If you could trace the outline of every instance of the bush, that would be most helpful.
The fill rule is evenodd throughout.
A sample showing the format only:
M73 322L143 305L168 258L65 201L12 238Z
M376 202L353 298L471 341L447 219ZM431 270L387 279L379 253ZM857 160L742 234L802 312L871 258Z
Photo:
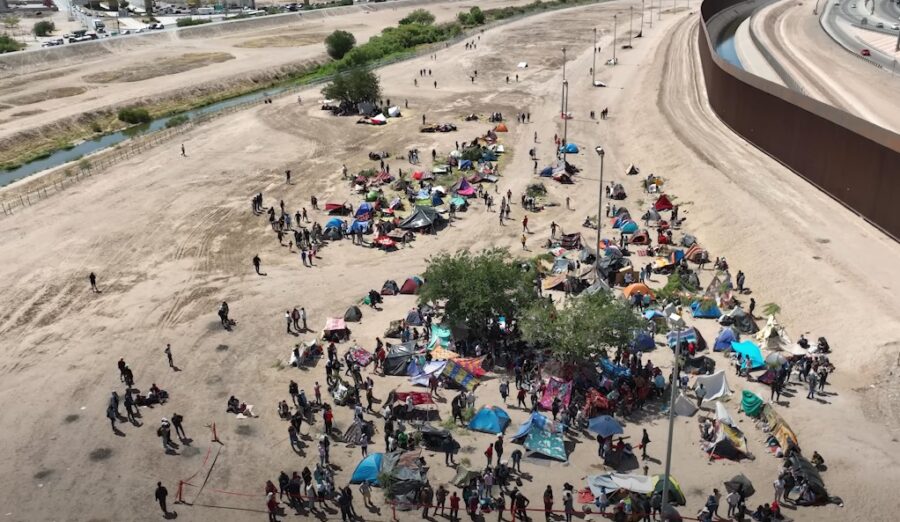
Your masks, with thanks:
M177 27L185 27L209 23L212 21L209 19L194 19L191 17L186 17L182 18L177 18L176 23Z
M152 119L147 109L139 107L132 107L128 108L123 108L119 110L117 116L119 120L131 124L149 123Z
M342 103L356 104L362 102L373 102L379 99L381 94L379 79L373 72L356 68L348 73L338 74L331 83L322 89L322 93L326 98L338 100Z
M431 13L424 9L416 9L407 16L399 21L400 25L414 24L425 25L430 25L434 23L436 17Z
M189 116L183 114L173 117L166 121L165 128L172 128L186 123L190 120Z
M51 21L45 21L36 22L33 27L33 33L37 36L43 37L51 34L55 29L55 24Z
M91 125L91 130L96 133L99 133L103 131L103 128L100 122L99 122L95 120L91 122L90 127Z
M0 54L8 52L12 52L20 50L26 46L19 42L10 36L8 35L0 35Z
M342 59L355 45L356 43L355 37L350 33L342 30L336 30L325 39L325 41L327 52L333 59L338 60Z

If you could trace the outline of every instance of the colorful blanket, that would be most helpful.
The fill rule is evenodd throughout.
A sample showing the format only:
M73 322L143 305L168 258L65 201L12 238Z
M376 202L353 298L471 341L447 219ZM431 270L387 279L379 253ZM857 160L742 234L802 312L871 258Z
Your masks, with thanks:
M353 361L363 367L367 365L371 362L373 358L372 354L360 347L354 347L350 349L350 355Z
M467 390L472 390L480 383L474 375L458 364L459 359L455 360L448 360L444 368L443 375L457 384L461 387Z
M568 407L571 397L573 381L564 381L556 377L551 377L548 381L542 397L539 403L541 407L546 410L550 410L554 399L558 397L561 402L561 408L564 409Z

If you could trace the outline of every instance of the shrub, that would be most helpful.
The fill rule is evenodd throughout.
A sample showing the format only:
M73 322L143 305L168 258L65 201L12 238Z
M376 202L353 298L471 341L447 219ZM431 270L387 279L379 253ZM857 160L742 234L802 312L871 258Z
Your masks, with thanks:
M399 21L400 25L414 24L425 25L430 25L434 23L436 17L431 13L424 9L416 9L407 16Z
M39 22L35 23L32 30L35 35L41 37L50 35L55 29L55 24L51 21L44 20Z
M26 46L19 42L10 36L8 35L0 35L0 54L8 52L12 52L20 50Z
M117 116L119 120L131 124L137 124L150 122L152 119L147 109L139 107L120 108Z
M183 17L176 20L177 27L185 27L209 23L212 21L209 19L194 19L191 17Z
M325 42L328 54L335 60L339 60L345 56L355 46L356 42L355 38L351 33L340 30L336 30L325 39Z
M186 123L190 120L189 116L183 114L173 117L166 121L165 128L172 128Z
M95 120L91 122L90 126L93 132L98 133L102 132L103 129L101 123Z

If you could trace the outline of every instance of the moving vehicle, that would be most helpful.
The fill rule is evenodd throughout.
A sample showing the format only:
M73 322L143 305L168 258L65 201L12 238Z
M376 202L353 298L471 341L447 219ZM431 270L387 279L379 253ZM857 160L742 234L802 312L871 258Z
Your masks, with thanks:
M862 49L861 51L861 55L867 57L871 56L871 53L869 49Z
M161 23L156 22L158 23L153 23L149 25L149 29L152 30L163 30L165 26Z

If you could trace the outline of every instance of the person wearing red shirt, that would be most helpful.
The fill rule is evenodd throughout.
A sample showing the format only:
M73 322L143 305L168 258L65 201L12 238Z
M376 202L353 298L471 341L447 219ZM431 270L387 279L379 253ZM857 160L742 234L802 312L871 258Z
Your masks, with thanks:
M274 493L268 493L267 498L267 507L269 522L279 522L276 516L278 504Z
M332 424L334 416L332 410L329 408L324 411L323 417L326 430L326 434L330 434L332 430Z
M450 497L450 522L455 522L458 518L459 509L460 503L460 498L454 490Z

